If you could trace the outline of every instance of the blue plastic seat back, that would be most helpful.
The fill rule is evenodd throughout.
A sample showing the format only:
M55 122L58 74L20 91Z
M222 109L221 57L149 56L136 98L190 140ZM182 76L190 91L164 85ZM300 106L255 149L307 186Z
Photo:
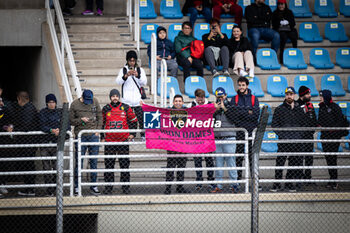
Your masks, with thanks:
M322 142L318 142L317 144L317 148L322 151L323 151L322 144ZM317 135L317 139L321 140L319 139L321 139L320 135L321 137L321 132L318 132ZM341 146L339 146L339 148L338 152L342 152L343 151L343 147Z
M170 89L171 87L174 88L175 94L179 94L182 95L181 91L180 90L178 81L175 77L169 76L168 75L166 79L167 81L167 98L169 98ZM160 97L161 93L161 80L162 79L158 78L157 83L157 93Z
M320 34L317 24L310 22L304 22L299 25L299 37L305 42L322 42L323 40L323 39Z
M144 24L141 28L141 39L143 42L147 44L151 43L151 37L152 33L155 33L157 35L156 31L159 26L156 24L151 23L149 24Z
M267 110L269 114L268 120L267 124L270 125L271 125L272 121L272 116L273 116L272 112L272 108L271 108L270 104L262 102L259 102L260 114L261 112L261 111L263 107L263 106L267 106L268 108ZM260 119L261 113L260 115L259 113L259 121Z
M173 43L175 39L175 38L178 34L181 30L182 32L182 24L180 23L173 23L175 24L171 24L168 29L168 39L172 41Z
M188 76L185 81L185 94L189 96L191 98L195 98L195 96L194 92L199 88L204 90L205 91L205 95L208 99L209 95L209 91L208 93L206 82L204 78L200 76Z
M231 98L237 94L234 88L234 84L232 80L229 76L220 75L215 77L214 76L212 83L212 92L215 96L215 90L219 87L223 87L225 90L227 94L227 97Z
M320 17L324 17L329 18L337 17L338 15L334 8L334 4L333 4L332 0L315 0L314 2L314 6L315 14L316 14Z
M245 8L251 4L254 3L254 0L238 0L238 5L242 7L243 13L245 16Z
M261 149L265 152L277 152L277 148L278 149L277 143L273 142L274 143L262 143ZM278 140L278 137L276 133L271 131L266 131L264 134L263 140L266 141L274 141Z
M340 0L340 4L339 9L340 13L344 15L346 17L350 17L350 1L348 0Z
M348 109L347 111L348 105L349 104L345 101L339 101L341 102L337 102L338 106L341 108L342 112L343 115L347 116L347 113Z
M289 8L293 13L296 18L311 18L312 16L312 14L309 7L308 2L307 0L290 0L289 3Z
M350 150L350 142L345 142L344 144L344 148L348 150ZM346 140L350 140L350 134L345 137Z
M287 80L284 76L280 75L272 75L268 77L267 86L267 92L274 97L284 97L285 95L285 90L288 86L288 84Z
M276 10L277 6L277 0L265 0L265 3L267 6L268 4L272 12L275 10Z
M332 95L335 96L345 96L345 91L343 88L341 80L339 76L332 74L327 74L329 75L324 75L321 79L321 90L327 89L332 91Z
M345 69L349 69L350 67L350 48L348 47L344 47L342 48L338 48L336 52L336 64L340 66L341 68Z
M198 40L202 40L202 36L205 34L210 32L210 28L208 23L197 23L196 25L195 23L194 32L194 37Z
M328 50L323 48L315 48L310 51L310 64L316 68L317 69L330 69L334 68L334 64L331 61Z
M157 18L157 13L156 15L155 10L153 2L150 0L140 0L139 4L140 14L140 19L152 19Z
M221 32L226 34L229 39L232 37L232 30L233 26L238 25L234 23L225 23L221 25Z
M180 5L178 1L179 0L162 0L160 4L160 13L164 18L173 19L179 19L183 18L183 15L181 11Z
M347 91L350 92L350 76L348 76L348 87Z
M303 54L301 50L296 48L288 48L290 49L285 49L285 50L283 54L283 62L286 67L290 69L307 69L307 65L305 62Z
M266 70L271 70L280 69L281 67L281 66L278 61L276 52L272 49L266 48L262 48L264 49L258 49L256 57L257 57L257 64L261 69Z
M325 27L325 38L331 41L332 42L347 42L349 39L346 35L344 27L342 23L338 22L328 22Z
M249 82L249 89L253 92L251 93L257 97L264 97L264 92L262 88L260 79L256 76L252 78L248 78Z
M318 118L319 112L319 102L312 102L317 119Z
M300 87L301 86L305 86L309 88L311 92L311 96L315 97L318 96L318 92L316 87L314 78L312 76L303 74L305 75L299 75L294 78L294 87L297 93Z

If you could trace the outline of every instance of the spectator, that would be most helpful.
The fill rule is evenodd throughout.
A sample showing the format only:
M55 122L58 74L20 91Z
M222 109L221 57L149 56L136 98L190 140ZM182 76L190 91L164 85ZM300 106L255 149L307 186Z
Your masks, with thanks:
M55 94L49 94L45 96L46 103L46 107L40 110L39 114L40 126L40 130L47 134L42 139L42 143L57 143L58 137L60 130L60 122L62 115L62 108L57 108L57 100ZM40 155L44 157L49 157L47 156L56 157L57 147L41 147L40 150ZM56 160L43 160L42 162L44 170L49 171L56 170ZM44 174L44 178L45 184L56 183L56 174ZM55 191L55 187L48 187L46 190L46 194L51 197L54 196Z
M120 70L116 80L117 85L121 85L122 87L121 94L122 100L121 102L130 106L135 113L137 117L140 129L143 129L143 111L140 105L140 101L142 101L141 96L141 87L147 85L147 79L146 74L143 68L139 67L137 63L137 55L135 51L131 50L126 53L126 60L127 62L125 66ZM141 136L144 140L144 133L141 133Z
M63 9L62 11L63 15L68 16L72 15L72 11L76 4L76 1L74 0L64 0L64 4Z
M248 29L248 33L253 49L253 53L256 63L256 52L258 47L259 39L263 39L270 42L271 40L271 48L277 52L280 44L280 38L279 33L271 29L271 24L272 14L271 10L269 6L265 4L265 0L255 0L255 2L245 8L245 16L247 23Z
M178 67L178 65L175 59L175 51L173 43L168 39L167 38L167 32L165 28L161 26L157 28L157 44L156 49L157 47L157 58L156 56L157 62L157 68L158 72L160 72L161 64L161 60L164 59L166 60L167 66L168 71L170 71L170 75L174 77L177 77ZM149 57L150 60L151 58L151 44L148 45L147 53Z
M319 113L319 117L318 122L321 127L343 127L342 122L346 121L346 119L343 115L341 109L337 104L333 102L332 97L332 92L329 90L322 90L320 93L321 100L319 106L320 106ZM346 129L344 134L342 131L334 131L328 130L326 131L321 131L321 139L339 139L343 136L345 136L349 133ZM340 142L322 142L322 146L323 152L339 152ZM328 166L337 166L337 155L326 155L325 157ZM337 180L338 176L337 169L327 169L331 180ZM335 182L328 182L327 188L331 188L334 190L338 189L338 184Z
M215 18L210 21L210 33L205 34L201 37L204 44L205 50L204 55L205 53L205 59L209 65L212 73L214 77L220 75L216 67L216 62L220 59L223 66L223 74L227 76L231 76L228 70L229 62L229 50L227 46L228 38L226 34L221 32L220 26L220 22Z
M247 38L242 36L242 28L239 26L234 26L232 30L232 35L229 41L230 57L232 57L232 62L234 65L233 71L237 76L244 77L248 75L251 77L254 77L254 57L253 57L251 44Z
M186 0L186 1L182 9L182 13L186 16L189 12L190 16L190 22L192 29L194 26L195 22L200 14L202 14L208 24L211 19L212 19L211 5L209 1L210 0Z
M210 103L205 97L205 91L201 89L197 89L195 92L195 100L190 103L187 107L189 108L194 107L200 105L210 104ZM214 162L213 157L209 156L205 156L207 157L204 157L206 163L206 167L214 167ZM202 166L202 157L194 157L194 164L196 168L201 168ZM213 181L214 179L214 171L209 170L207 171L208 181ZM196 171L196 181L203 181L203 176L202 171ZM196 190L198 191L202 189L202 184L197 184L196 186ZM210 190L215 188L213 184L209 186Z
M74 127L74 131L76 138L81 130L87 130L102 129L102 117L101 108L97 99L93 97L93 92L90 90L84 90L82 97L79 98L73 101L70 108L70 122ZM99 142L99 133L86 133L81 136L81 142ZM81 147L81 155L85 155L85 154L88 149L90 155L98 155L99 151L99 145L88 145ZM78 149L76 144L75 163L74 178L75 185L75 189L74 191L76 195L78 192ZM90 169L97 169L97 158L92 158L94 159L89 159ZM90 192L94 195L99 195L100 192L97 186L90 186ZM90 172L91 183L96 183L97 179L97 172ZM81 166L83 166L83 158L81 161Z
M237 95L232 98L230 104L237 107L237 116L238 114L237 120L236 127L245 128L248 132L250 138L252 135L252 131L257 127L260 110L259 105L259 100L252 94L250 89L248 88L249 84L249 80L245 77L241 77L237 80L238 88ZM252 142L250 139L248 142L248 149L250 170L251 172L252 158ZM237 144L236 149L236 153L241 153L241 154L245 152L245 144ZM236 135L236 140L246 140L244 132L238 131ZM237 157L236 162L236 167L242 167L242 164L244 157ZM238 179L240 180L242 177L242 170L238 170Z
M191 23L187 21L182 24L182 30L175 39L174 43L175 49L177 56L177 61L179 65L183 67L184 78L184 82L187 77L190 76L190 71L191 67L195 68L198 76L203 76L203 65L201 59L199 59L191 57L191 54L189 46L192 41L196 40L197 39L192 36L192 28Z
M227 99L227 95L224 88L218 87L215 92L216 100L215 106L217 110L214 114L214 119L221 122L221 128L234 128L235 126L232 120L236 118L232 113L232 108L229 104ZM226 161L226 166L236 168L236 161L234 156L230 156L228 157L216 157L216 167L223 168ZM235 140L236 136L236 131L219 131L214 133L215 135L215 140ZM235 143L231 144L216 144L216 153L226 153L233 154L235 153L236 145ZM234 182L230 184L233 193L237 193L239 191L240 187L238 183L236 183L237 179L237 170L229 170L228 172L230 180ZM224 170L216 170L216 181L223 181ZM222 192L223 186L222 184L217 184L217 187L210 191L213 193Z
M242 21L243 13L242 7L237 4L237 0L213 0L213 18L220 20L221 16L221 14L229 14L233 15L235 19L235 23L240 26Z
M120 129L124 130L129 129L137 129L137 119L135 114L129 105L120 102L120 93L117 89L112 89L109 95L111 102L103 107L102 111L103 115L103 129ZM101 135L105 141L110 142L126 142L130 141L134 138L136 134L122 133L106 133L105 136ZM129 145L105 145L105 155L129 155ZM119 158L119 165L121 169L129 169L130 162L130 158ZM116 158L105 158L105 169L114 169L115 163ZM121 172L120 178L120 182L130 182L130 172ZM105 172L104 175L105 182L114 182L114 172ZM125 195L130 193L129 185L122 185L122 191ZM106 186L104 192L106 194L111 194L113 190L113 186Z
M306 124L307 127L317 127L317 120L315 112L313 105L310 101L311 101L311 91L308 87L304 86L300 86L299 91L298 89L299 98L297 101L300 106L303 110L307 121ZM311 153L314 149L314 147L313 143L303 143L303 151ZM310 155L309 156L305 156L304 159L305 166L312 166L313 164L313 157L314 156ZM315 131L306 131L304 134L304 139L314 139L314 135ZM307 169L304 171L303 178L306 179L311 179L311 169Z
M283 64L283 54L286 42L289 38L291 40L293 48L297 48L297 44L298 34L296 28L295 30L295 25L296 25L293 12L289 9L288 9L286 0L278 0L278 5L277 9L273 12L272 17L272 27L275 31L279 32L280 38L280 63Z
M272 124L272 128L279 128L306 127L306 118L302 108L300 106L294 99L295 95L295 91L293 87L287 87L285 91L285 99L283 103L276 108L273 115ZM278 136L279 140L304 139L304 131L279 131L275 131ZM303 152L303 147L302 143L278 143L278 152ZM302 179L302 169L287 169L286 179ZM303 166L303 158L299 155L288 156L288 166ZM290 192L296 192L300 187L300 183L297 183L297 188L291 183L285 183L285 189ZM287 156L277 156L276 161L276 166L284 166ZM282 179L283 169L275 169L275 179ZM281 189L281 184L276 182L270 190L272 192L276 192Z
M39 129L38 120L38 113L36 108L30 100L28 92L24 91L17 92L17 102L14 104L13 109L10 114L10 119L9 121L10 125L13 125L13 131L20 132L24 132L35 131ZM37 149L36 147L25 147L21 148L15 148L15 157L35 157ZM16 171L35 171L35 165L34 160L30 160L26 161L18 161L16 164ZM33 144L37 143L38 138L32 135L23 135L15 137L15 144ZM33 188L26 188L18 191L18 195L25 196L35 196L35 192ZM34 184L36 176L34 175L24 175L23 178L25 184L28 185Z
M81 14L84 15L94 15L93 8L93 0L86 0L86 10ZM98 16L102 16L103 14L103 0L96 0L96 6L97 10L96 15Z
M185 157L167 157L167 168L185 168L186 166L187 161L187 157L183 156ZM182 109L184 108L184 104L183 97L180 95L175 95L173 99L173 105L172 109ZM170 182L174 180L174 171L167 171L166 174L166 179L167 183L168 181ZM183 187L183 185L177 185L176 192L179 193L191 193ZM176 180L179 181L184 181L184 171L177 171L177 175ZM171 194L171 185L166 185L166 190L165 188L164 194L168 195ZM168 154L180 154L182 153L171 151L167 151Z

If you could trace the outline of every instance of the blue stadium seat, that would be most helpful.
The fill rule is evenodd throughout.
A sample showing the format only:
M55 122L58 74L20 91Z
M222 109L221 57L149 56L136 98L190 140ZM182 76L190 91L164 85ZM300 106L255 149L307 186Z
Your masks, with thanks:
M257 97L264 97L264 91L263 91L261 86L261 82L259 78L255 76L256 77L250 78L248 78L249 82L249 89L253 92L251 93Z
M343 115L347 116L348 108L349 107L348 104L350 103L346 102L343 102L343 101L341 102L337 102L338 106L341 108L342 112Z
M231 38L232 34L232 30L233 26L238 25L234 23L225 23L221 25L221 32L226 34L229 39Z
M285 49L285 50L283 54L283 64L289 69L307 69L307 65L305 62L302 51L300 49L294 48Z
M294 78L294 87L297 93L300 87L301 86L305 86L309 88L311 92L311 96L316 97L314 96L318 96L318 92L316 88L315 81L313 77L309 75L299 75Z
M206 82L204 78L200 76L188 76L185 81L185 94L189 96L191 98L195 98L194 91L199 88L204 90L205 91L205 95L208 99L209 95L209 91L208 93Z
M223 87L225 90L227 94L227 97L231 98L237 94L234 88L234 84L232 80L229 76L220 75L218 76L213 78L212 85L212 89L214 96L215 94L215 90L219 87Z
M317 118L318 118L319 110L319 102L311 102L313 105L315 112Z
M152 1L150 0L140 0L139 4L140 14L140 19L152 19L157 18L157 14L155 13L155 9Z
M170 39L173 43L175 39L175 38L178 34L181 30L182 32L182 24L180 23L174 23L170 25L168 29L168 36L167 34L169 41Z
M277 6L277 0L265 0L265 4L270 6L271 11L274 12L272 11L276 10Z
M181 90L180 92L178 80L174 77L170 76L167 76L166 81L167 79L167 98L169 98L170 88L173 87L175 91L175 94L179 94L182 95ZM157 93L160 97L161 93L161 80L162 79L158 78L157 83Z
M270 125L271 125L272 121L273 114L272 113L272 109L270 105L271 104L259 102L259 107L261 110L263 106L267 106L268 108L267 110L269 114L268 120L267 124ZM260 119L260 114L259 116L259 121Z
M162 0L160 4L160 15L167 19L182 19L183 17L183 15L181 11L180 5L178 1L179 0Z
M293 13L296 18L311 18L312 16L312 14L309 7L308 2L307 0L290 0L289 3L289 8Z
M349 142L345 142L344 145L344 147L346 150L350 150L350 143ZM350 140L350 134L348 135L343 139Z
M202 36L205 34L210 32L209 24L207 23L197 23L196 25L195 23L194 32L194 37L198 40L202 40Z
M344 15L346 17L350 17L350 1L348 0L340 0L340 4L339 9L340 13Z
M327 89L332 91L332 95L335 96L345 96L345 91L343 88L341 80L339 76L332 74L327 74L329 75L324 75L321 79L321 90Z
M245 8L251 4L252 3L254 3L254 0L238 0L238 5L242 7L243 13L245 16Z
M317 24L310 22L304 22L299 25L299 37L305 42L322 42L323 40L323 39L320 35L320 33Z
M315 14L316 14L320 17L331 18L337 17L338 15L334 8L334 6L332 0L315 0L314 2L314 6Z
M321 48L315 48L310 51L310 65L314 66L317 69L330 69L334 68L334 64L332 63L327 49Z
M328 22L325 27L325 38L331 41L332 42L347 42L349 39L346 35L343 24L339 22Z
M141 29L141 39L143 42L147 44L151 43L151 37L152 33L158 34L156 32L159 25L151 23L147 24L144 24Z
M348 47L344 47L342 48L338 48L336 52L336 64L340 66L341 68L345 69L349 69L350 67L350 48Z
M318 150L323 151L322 146L322 142L318 142L317 145L317 149L320 149ZM321 132L318 132L317 135L317 139L319 139L320 141ZM338 152L343 152L343 147L341 146L339 146L339 148Z
M261 148L262 151L265 152L277 152L277 148L278 149L277 143L262 143ZM268 141L274 141L278 140L278 138L277 134L271 131L266 131L264 134L263 140Z
M350 92L350 76L348 76L348 87L347 91Z
M257 58L257 64L261 69L266 70L274 70L282 68L278 61L276 53L274 50L268 48L264 48L262 49L258 49L256 56Z
M271 96L276 97L284 97L285 95L285 90L288 86L288 84L287 80L284 76L278 75L272 75L268 77L267 84L267 91Z

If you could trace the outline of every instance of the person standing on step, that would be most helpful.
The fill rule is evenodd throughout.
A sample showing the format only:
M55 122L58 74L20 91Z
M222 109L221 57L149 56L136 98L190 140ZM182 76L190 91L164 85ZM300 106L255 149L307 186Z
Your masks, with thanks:
M64 0L64 5L62 11L63 15L68 16L72 15L72 11L76 4L76 1L74 0Z
M89 15L94 15L93 8L93 0L86 0L86 10L81 14L86 16ZM98 16L102 16L103 14L103 0L96 0L96 6L97 10L96 15Z

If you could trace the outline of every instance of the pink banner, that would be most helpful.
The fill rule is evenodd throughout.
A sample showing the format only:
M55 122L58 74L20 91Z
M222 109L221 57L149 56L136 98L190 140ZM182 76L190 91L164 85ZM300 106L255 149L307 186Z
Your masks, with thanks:
M213 117L215 110L214 104L207 104L185 109L173 109L160 108L144 104L142 107L144 112L144 126L146 133L146 149L161 149L178 152L189 153L207 153L215 151L216 147L213 129L215 124Z

